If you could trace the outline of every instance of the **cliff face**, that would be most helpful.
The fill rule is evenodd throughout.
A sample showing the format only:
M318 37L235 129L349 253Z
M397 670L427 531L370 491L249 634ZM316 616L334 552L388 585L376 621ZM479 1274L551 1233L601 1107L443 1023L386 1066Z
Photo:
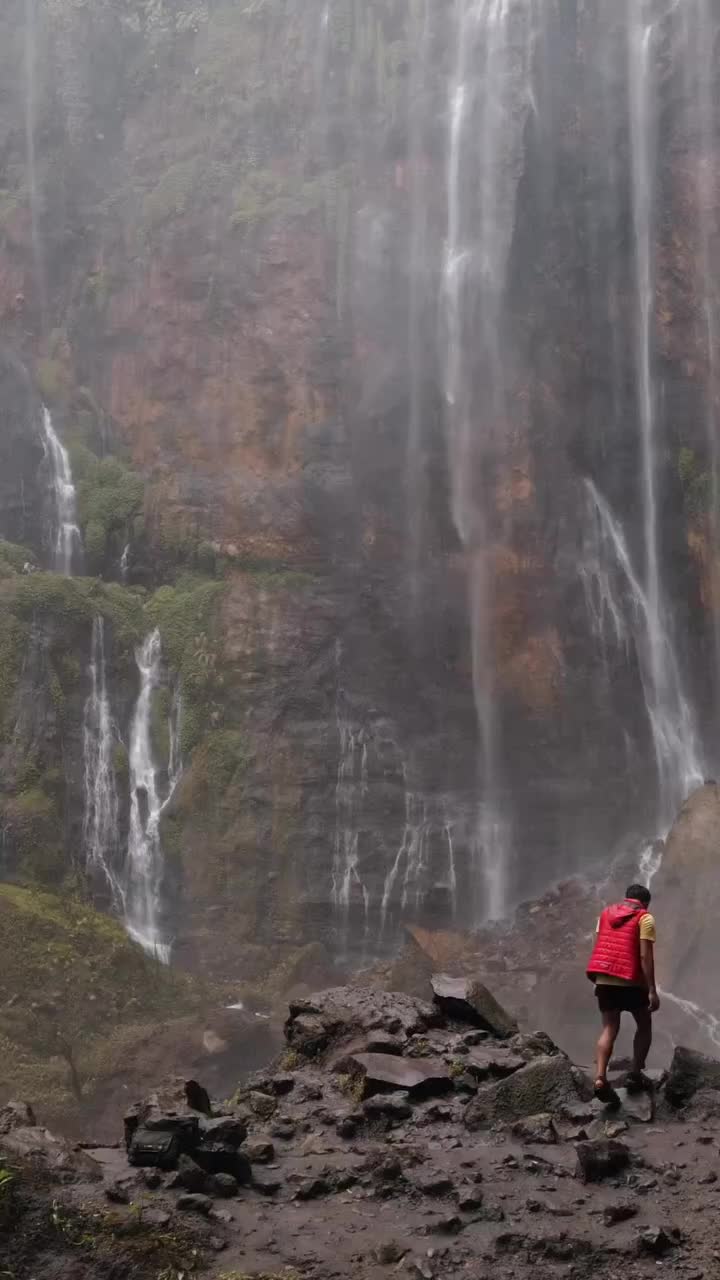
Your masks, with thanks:
M651 837L716 756L716 302L710 269L717 253L719 134L712 70L717 29L707 6L684 19L656 5L647 40L638 15L562 0L539 7L516 1L483 26L470 7L374 0L143 3L139 0L8 0L0 17L0 318L5 349L0 415L0 533L51 565L48 475L39 426L44 401L72 459L87 576L59 587L11 566L3 582L14 656L3 728L3 874L60 882L87 869L86 721L93 618L105 619L119 809L112 858L122 868L131 804L126 763L138 683L132 649L159 625L165 664L155 720L164 722L173 690L184 698L183 775L161 816L163 929L184 961L263 980L278 945L293 954L320 938L334 956L367 956L394 946L402 919L468 924L572 870L593 870L616 843ZM18 811L40 823L36 858L24 850ZM155 728L157 772L169 775L167 728ZM109 884L89 868L95 894L112 906Z

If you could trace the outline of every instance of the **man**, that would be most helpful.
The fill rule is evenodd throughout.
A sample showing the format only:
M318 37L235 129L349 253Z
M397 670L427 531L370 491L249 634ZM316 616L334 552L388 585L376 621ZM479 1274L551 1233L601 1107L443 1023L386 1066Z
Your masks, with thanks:
M655 920L648 910L651 899L650 891L640 884L631 884L627 890L625 900L605 908L598 921L595 946L588 965L588 977L594 982L602 1021L602 1030L597 1046L595 1088L595 1096L607 1103L617 1099L607 1079L607 1070L620 1027L622 1012L631 1012L636 1024L632 1069L627 1080L628 1089L644 1088L647 1082L643 1072L652 1041L652 1015L659 1007L654 968Z

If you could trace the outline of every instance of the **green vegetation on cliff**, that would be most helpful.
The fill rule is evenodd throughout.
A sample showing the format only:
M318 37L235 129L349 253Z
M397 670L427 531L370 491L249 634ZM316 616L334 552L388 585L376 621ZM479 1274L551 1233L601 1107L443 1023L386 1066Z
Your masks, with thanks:
M3 1055L3 1083L40 1099L52 1092L56 1103L67 1089L79 1104L92 1082L105 1044L122 1032L146 1024L160 1024L192 1013L199 1003L189 980L158 965L129 940L120 925L79 900L0 883L0 1045Z
M207 725L212 711L211 703L222 681L218 656L220 640L219 629L219 604L224 588L223 582L210 581L188 573L174 586L162 586L149 601L145 611L148 627L159 627L165 660L178 677L183 701L183 714L181 726L181 749L185 758L193 750Z
M144 489L143 479L112 455L99 460L89 449L77 445L72 452L74 472L77 478L78 513L84 540L85 552L91 568L101 569L108 554L118 555L122 545L129 540L142 516Z

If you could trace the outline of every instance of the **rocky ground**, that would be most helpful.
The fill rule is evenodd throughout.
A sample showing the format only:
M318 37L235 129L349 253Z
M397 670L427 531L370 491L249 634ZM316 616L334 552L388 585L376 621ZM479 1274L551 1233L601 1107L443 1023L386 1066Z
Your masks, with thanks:
M485 988L471 982L433 978L434 1002L358 988L338 988L292 1004L286 1028L287 1051L272 1068L249 1079L232 1100L203 1115L203 1092L174 1081L129 1111L115 1146L82 1151L48 1135L23 1103L0 1112L0 1147L9 1182L0 1184L0 1257L11 1280L88 1280L92 1277L176 1280L197 1273L224 1280L273 1275L320 1277L408 1275L418 1280L449 1276L512 1277L667 1275L688 1279L715 1276L720 1268L720 1233L715 1215L720 1139L720 1062L677 1048L668 1071L653 1072L654 1092L631 1096L619 1087L619 1108L607 1109L592 1098L590 1079L542 1033L521 1033ZM140 1151L157 1142L169 1142L168 1168L134 1167Z

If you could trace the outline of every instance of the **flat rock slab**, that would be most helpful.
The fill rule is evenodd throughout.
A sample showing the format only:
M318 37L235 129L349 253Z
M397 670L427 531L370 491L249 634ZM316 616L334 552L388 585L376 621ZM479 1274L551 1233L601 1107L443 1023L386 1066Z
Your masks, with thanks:
M4 1154L31 1160L43 1169L53 1181L64 1183L84 1181L99 1182L103 1176L100 1164L83 1151L74 1150L68 1142L56 1137L42 1127L13 1127L3 1138L2 1146Z
M389 1090L401 1090L413 1097L421 1098L449 1092L453 1086L447 1065L441 1059L408 1059L386 1054L357 1054L352 1059L352 1069L363 1077L363 1091L365 1098Z
M431 984L435 1002L445 1016L486 1030L499 1037L510 1037L518 1032L517 1023L498 1002L489 990L481 982L466 978L456 978L442 974L432 975Z

